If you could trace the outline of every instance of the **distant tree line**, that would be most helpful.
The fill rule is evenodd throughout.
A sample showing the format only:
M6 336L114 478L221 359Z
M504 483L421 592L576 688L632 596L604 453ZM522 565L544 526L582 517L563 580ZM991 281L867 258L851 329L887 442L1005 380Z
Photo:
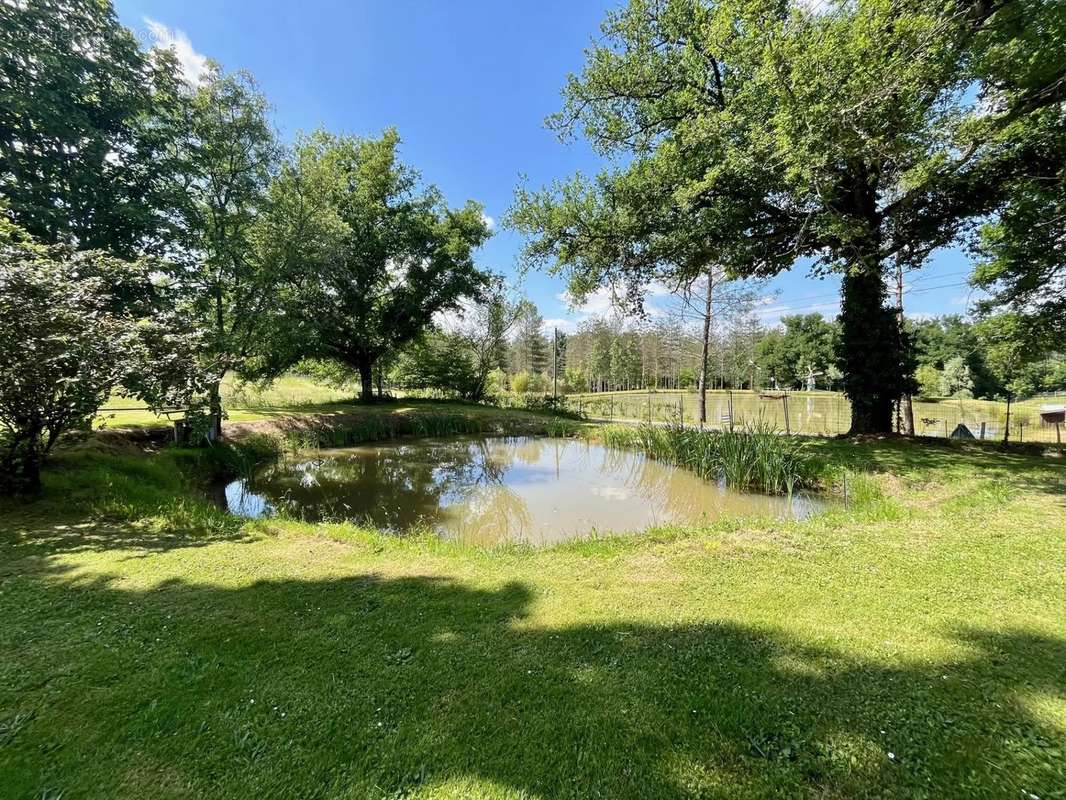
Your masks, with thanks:
M481 380L467 382L477 388L477 398L500 392L533 393L575 393L604 391L694 389L698 386L702 343L698 327L669 315L635 322L617 314L584 319L573 333L547 330L534 304L524 300L511 308L508 327L501 327L491 361L479 360ZM710 338L708 389L839 390L842 378L834 363L840 325L818 313L783 316L779 325L764 327L749 307L726 324L716 325ZM956 314L906 322L908 334L914 340L917 394L924 398L958 397L992 399L1066 390L1066 355L1051 350L1039 358L1027 358L1017 374L1004 374L989 357L988 321L974 322ZM466 398L475 394L459 390L463 383L441 373L469 369L457 354L473 350L477 332L489 330L483 323L465 331L434 331L407 350L390 372L390 383L404 388L443 389ZM555 364L558 370L558 383L553 382Z

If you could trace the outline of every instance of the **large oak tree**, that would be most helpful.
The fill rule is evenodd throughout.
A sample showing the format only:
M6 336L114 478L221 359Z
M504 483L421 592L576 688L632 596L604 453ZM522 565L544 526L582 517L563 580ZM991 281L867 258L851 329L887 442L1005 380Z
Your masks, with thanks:
M333 359L359 372L363 399L372 400L374 365L429 329L436 313L459 310L464 300L480 297L490 278L475 265L474 252L491 234L481 206L472 201L459 208L448 207L436 187L421 185L418 173L398 159L399 135L390 129L379 138L340 137L320 131L300 141L271 189L270 208L262 229L265 258L285 277L282 297L274 313L275 332L263 357L263 371L274 374L303 358Z
M897 267L918 268L934 249L956 243L967 221L994 211L1003 202L1003 178L1026 169L1036 155L1015 135L1018 127L1056 102L1063 88L1047 70L1031 69L1030 79L1004 83L1002 49L1031 50L1036 30L1053 22L1055 3L880 0L823 4L824 14L777 0L632 0L623 10L610 14L582 72L567 82L564 110L550 121L564 136L580 131L612 164L592 180L579 176L542 191L520 191L510 222L531 236L525 256L566 274L577 298L604 284L623 285L635 305L652 280L689 280L718 266L735 275L771 275L807 258L816 270L842 274L841 336L837 359L852 406L853 432L889 432L894 402L912 389L913 358L897 310L889 305L885 280Z

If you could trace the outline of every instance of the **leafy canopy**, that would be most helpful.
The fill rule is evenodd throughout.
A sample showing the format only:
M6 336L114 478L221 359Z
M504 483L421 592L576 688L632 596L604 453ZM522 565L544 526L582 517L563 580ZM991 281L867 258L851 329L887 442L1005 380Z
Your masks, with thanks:
M449 208L435 186L421 187L418 173L398 159L399 135L390 129L377 139L341 137L320 131L298 142L292 161L284 165L270 192L270 208L262 230L268 240L266 255L284 271L286 282L273 342L264 364L275 372L304 357L335 359L360 371L365 399L372 393L372 367L382 357L393 353L428 329L436 313L458 310L464 299L479 297L490 279L475 266L474 251L491 235L480 204L470 201L460 208Z

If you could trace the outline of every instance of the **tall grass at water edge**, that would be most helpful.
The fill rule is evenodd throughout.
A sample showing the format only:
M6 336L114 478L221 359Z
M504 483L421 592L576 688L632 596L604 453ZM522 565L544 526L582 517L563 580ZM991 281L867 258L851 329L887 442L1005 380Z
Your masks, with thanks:
M723 480L730 488L755 490L773 494L791 493L797 489L816 487L822 483L826 473L825 465L811 454L802 440L780 435L769 426L758 424L733 432L718 432L646 425L638 426L611 425L601 429L598 434L606 446L638 449L655 459L686 468L706 479Z

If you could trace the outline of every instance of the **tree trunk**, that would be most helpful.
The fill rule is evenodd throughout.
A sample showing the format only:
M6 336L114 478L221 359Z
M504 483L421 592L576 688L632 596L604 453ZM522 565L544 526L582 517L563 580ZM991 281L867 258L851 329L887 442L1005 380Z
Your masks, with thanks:
M373 361L367 356L363 356L358 359L357 367L360 375L361 385L361 400L364 402L372 402L374 398L373 365Z
M216 441L220 440L222 433L222 416L223 410L220 386L220 381L216 381L209 387L209 413L210 435L211 441Z
M905 344L894 309L885 306L886 287L876 258L870 258L865 265L861 263L849 269L842 280L841 337L838 362L844 374L844 391L852 405L852 422L849 434L888 434L893 432L893 406L909 385L908 358L903 351Z
M912 397L909 393L903 396L902 401L902 433L907 436L914 436L915 431L914 422L914 417Z
M706 410L706 382L708 365L712 307L713 283L713 270L709 270L707 274L707 284L702 331L702 346L699 379L699 400L698 407L699 423L702 428L707 422Z

